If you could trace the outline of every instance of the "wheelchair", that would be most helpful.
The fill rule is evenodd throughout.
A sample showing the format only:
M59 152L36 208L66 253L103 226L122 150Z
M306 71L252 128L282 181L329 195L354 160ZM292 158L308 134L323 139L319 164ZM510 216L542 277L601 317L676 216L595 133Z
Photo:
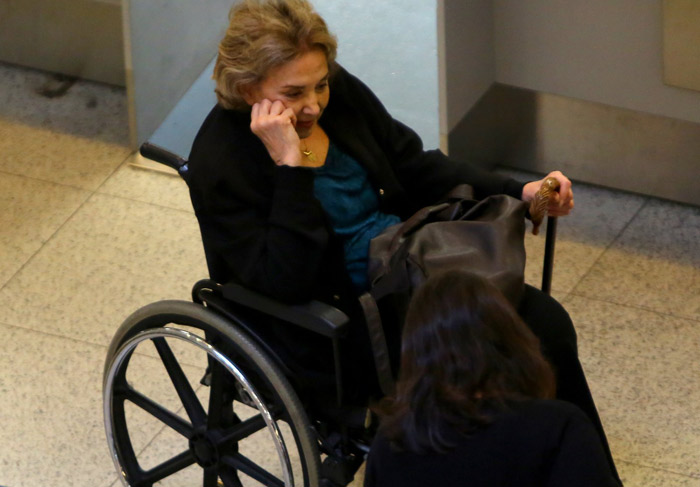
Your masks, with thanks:
M317 300L301 305L286 305L233 283L224 285L205 279L193 285L191 302L168 300L152 303L132 313L117 330L108 349L103 376L104 423L111 456L124 486L141 487L157 485L218 487L251 486L283 486L340 487L350 484L369 450L374 424L367 406L349 404L343 394L343 377L340 358L340 339L347 330L350 318L338 309ZM333 353L333 397L312 406L298 391L294 374L268 343L255 324L262 316L276 319L326 338ZM187 161L147 142L140 148L143 156L172 167L187 181ZM543 287L549 290L554 225L549 221Z

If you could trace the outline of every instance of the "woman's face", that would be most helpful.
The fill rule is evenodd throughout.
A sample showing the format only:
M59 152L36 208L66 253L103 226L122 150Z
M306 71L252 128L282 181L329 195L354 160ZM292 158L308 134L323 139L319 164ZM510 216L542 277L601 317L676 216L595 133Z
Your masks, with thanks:
M266 99L273 101L279 100L288 108L293 110L297 119L295 128L300 138L308 137L312 132L329 101L329 88L328 83L329 69L325 54L320 48L306 52L288 63L271 70L263 81L247 90L243 93L245 101L251 105Z

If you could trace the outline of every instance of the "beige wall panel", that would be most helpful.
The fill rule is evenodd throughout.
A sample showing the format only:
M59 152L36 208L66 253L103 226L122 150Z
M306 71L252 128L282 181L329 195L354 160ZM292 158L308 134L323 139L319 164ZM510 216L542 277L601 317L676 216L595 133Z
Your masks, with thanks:
M371 88L394 117L414 129L421 137L427 149L439 146L439 121L437 0L310 0L313 5L326 21L330 29L338 37L338 61Z
M700 154L700 124L650 114L581 100L503 85L495 84L450 135L450 154L459 159L474 159L486 166L504 165L541 173L559 168L572 179L696 205L700 205L698 182Z
M445 105L447 131L452 130L494 82L495 77L493 14L493 0L472 0L468 2L461 0L444 0L444 21L445 87L447 101Z
M693 122L700 123L700 93L671 86L664 83L662 33L663 15L662 0L588 0L584 1L564 0L494 0L495 51L496 55L496 81L505 84ZM700 5L700 0L688 0L690 4Z
M123 41L121 7L119 2L87 0L0 0L0 60L25 66L118 85L125 85Z
M127 86L129 101L132 144L135 148L149 138L161 124L215 56L218 44L227 26L230 7L236 2L232 0L123 0L126 52Z
M663 37L664 45L664 79L667 84L700 91L700 0L664 0L664 9Z

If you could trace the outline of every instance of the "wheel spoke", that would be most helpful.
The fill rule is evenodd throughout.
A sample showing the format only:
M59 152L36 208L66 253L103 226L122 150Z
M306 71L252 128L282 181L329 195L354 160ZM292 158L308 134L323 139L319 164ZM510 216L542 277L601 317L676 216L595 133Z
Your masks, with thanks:
M133 486L136 485L136 481L142 473L137 460L129 435L116 434L114 439L122 467ZM119 431L127 431L126 418L124 404L124 400L116 397L113 398L113 420Z
M164 338L155 338L153 341L182 403L192 423L195 427L203 425L206 421L206 413L195 393L195 392L170 348Z
M197 476L195 484L205 487L241 487L250 484L283 487L294 478L305 485L317 485L321 482L318 448L305 413L294 390L277 367L236 325L237 315L233 315L231 328L206 306L175 302L151 305L122 325L130 332L114 348L108 358L110 366L105 373L105 383L112 391L105 393L106 427L117 469L133 487L151 487L183 477L190 472ZM172 444L177 450L153 463L145 461L149 450L137 454L132 443L133 423L131 414L135 411L137 416L174 431L189 444ZM155 346L168 377L165 386L170 395L164 398L140 387L132 387L125 378L141 372L130 359L135 349L150 342ZM207 374L208 398L198 390L196 379L180 355L180 343L196 349L209 365ZM253 454L244 450L246 444L261 435L266 437L264 452ZM277 427L281 421L288 423L293 435L294 444L286 445ZM176 327L169 327L170 322L201 330L195 333ZM298 455L300 467L289 470ZM223 355L231 348L233 356ZM137 407L129 409L127 401ZM143 469L141 463L154 468Z
M284 487L284 482L270 473L241 454L237 453L223 458L223 462L228 466L242 472L266 486L280 487Z
M224 431L224 436L219 443L219 444L223 445L231 443L235 443L250 436L266 427L266 424L261 414L258 414Z
M143 478L145 482L154 483L180 471L195 463L195 459L191 452L187 450L165 462L145 472Z
M219 476L215 467L204 468L203 478L203 482L202 487L218 487L218 478Z
M174 413L166 409L162 406L139 392L131 388L126 388L114 392L120 397L131 402L147 412L186 438L191 438L193 433L192 425Z
M235 470L227 468L222 468L219 472L219 476L223 483L224 487L244 487L240 480Z

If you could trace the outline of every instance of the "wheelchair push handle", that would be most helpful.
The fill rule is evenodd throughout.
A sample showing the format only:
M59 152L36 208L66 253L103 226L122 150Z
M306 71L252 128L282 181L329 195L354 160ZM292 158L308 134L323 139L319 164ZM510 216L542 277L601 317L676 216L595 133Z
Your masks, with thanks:
M529 211L533 224L532 235L538 235L540 226L542 223L547 213L548 206L560 188L560 183L555 177L548 177L543 182L540 188L530 203Z
M139 151L142 156L146 158L160 163L172 168L181 173L187 170L187 160L155 144L149 142L145 142L140 147Z
M547 209L548 205L560 188L560 183L556 178L548 177L543 182L540 188L531 202L529 210L533 226L532 233L536 236L539 232L539 228L547 213ZM547 223L543 269L541 290L547 294L551 294L551 288L555 247L557 218L551 216L547 218Z

